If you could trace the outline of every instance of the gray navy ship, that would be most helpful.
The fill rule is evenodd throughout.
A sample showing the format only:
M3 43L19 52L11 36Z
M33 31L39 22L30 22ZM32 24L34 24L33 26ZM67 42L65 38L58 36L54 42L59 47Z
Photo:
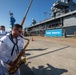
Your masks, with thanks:
M58 1L54 2L52 7L51 8L51 17L48 19L42 21L38 23L36 23L36 20L35 22L33 18L32 25L32 26L27 27L29 28L25 28L25 32L28 33L26 34L31 36L32 35L36 36L34 35L39 36L44 36L48 37L52 36L55 37L70 36L76 35L76 3L74 2L72 1L74 0L56 0Z

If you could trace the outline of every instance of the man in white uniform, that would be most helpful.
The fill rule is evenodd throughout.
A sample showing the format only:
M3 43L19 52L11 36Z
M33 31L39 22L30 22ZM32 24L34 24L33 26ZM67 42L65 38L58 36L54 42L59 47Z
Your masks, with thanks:
M22 26L18 24L15 24L12 30L11 35L10 33L5 36L3 36L0 40L0 75L9 75L9 74L7 70L7 65L11 66L15 66L16 68L16 65L13 61L17 56L20 51L23 47L23 43L22 45L23 42L21 38L21 41L19 36L22 32ZM12 75L20 75L20 70L19 69ZM23 50L22 54L26 53L24 51Z
M0 38L4 36L5 34L6 36L5 26L1 25L3 26L0 26Z

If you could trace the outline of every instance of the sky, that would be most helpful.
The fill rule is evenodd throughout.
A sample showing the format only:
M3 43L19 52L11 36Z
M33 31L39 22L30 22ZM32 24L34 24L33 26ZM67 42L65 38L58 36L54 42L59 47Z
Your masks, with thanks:
M25 14L27 7L28 9L28 5L30 1L31 0L0 0L0 25L4 25L6 27L6 31L10 31L11 28L9 27L11 26L10 23L10 17L9 12L10 10L13 14L13 16L16 20L15 24L16 23L22 24L21 23L23 18ZM53 4L56 0L33 0L33 1L27 15L24 23L23 28L29 27L31 25L32 19L35 19L37 23L43 20L50 18L50 10ZM72 0L75 2L76 2L76 0ZM46 11L46 15L44 14Z

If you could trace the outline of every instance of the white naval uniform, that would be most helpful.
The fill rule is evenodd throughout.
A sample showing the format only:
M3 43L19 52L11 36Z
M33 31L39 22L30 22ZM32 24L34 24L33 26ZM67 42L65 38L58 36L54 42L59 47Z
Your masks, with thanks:
M0 34L5 34L7 33L3 30L0 30Z
M5 34L6 36L6 32L2 30L0 30L0 38L2 38Z
M7 34L7 35L1 38L0 41L0 75L9 75L7 71L7 66L6 68L7 64L7 61L12 61L16 58L18 53L16 45L13 51L13 54L11 56L12 49L14 45L13 42L9 39L9 35L11 34ZM23 41L22 43L22 38L18 37L17 40L18 38L18 43L17 43L19 48L19 52L23 47L23 43L22 45ZM20 71L18 71L20 70L16 71L17 72L13 74L15 75L20 75ZM13 39L14 42L16 42L16 39ZM20 39L21 39L21 40L20 41Z

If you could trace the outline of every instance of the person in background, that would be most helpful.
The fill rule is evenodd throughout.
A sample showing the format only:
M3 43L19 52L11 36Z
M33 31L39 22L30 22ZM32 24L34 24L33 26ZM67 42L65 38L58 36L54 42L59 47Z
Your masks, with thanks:
M18 24L15 24L13 28L11 33L9 33L1 38L0 41L0 75L9 75L8 71L7 70L7 66L10 65L8 66L12 66L16 67L16 64L13 62L14 60L22 49L23 49L23 42L21 38L20 37L20 36L22 32L22 26ZM20 69L19 69L12 75L20 75ZM25 51L23 51L22 53L24 56L25 52Z
M6 26L0 26L0 34L6 34L5 27Z
M0 26L0 38L1 38L5 35L6 35L7 32L5 30L5 26L1 25L3 26Z

